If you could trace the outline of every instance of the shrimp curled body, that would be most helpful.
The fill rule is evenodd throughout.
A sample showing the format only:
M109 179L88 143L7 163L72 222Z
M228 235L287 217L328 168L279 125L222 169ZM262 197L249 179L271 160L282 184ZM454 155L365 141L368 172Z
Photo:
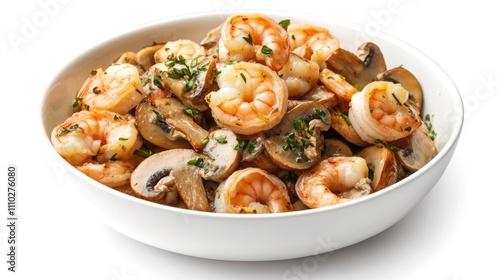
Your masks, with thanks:
M293 207L291 203L286 186L279 178L259 168L250 167L245 169L235 171L231 176L221 183L217 190L215 198L215 211L222 213L273 213L293 211Z
M311 208L318 208L333 205L371 194L372 190L368 176L369 169L364 158L354 156L352 157L338 157L333 157L323 160L317 165L310 170L300 175L295 187L299 199L307 206Z
M75 113L63 122L54 128L51 134L51 141L56 151L68 162L89 176L109 186L118 186L128 182L131 172L135 166L135 160L134 151L140 148L142 143L135 125L135 118L129 114L121 115L105 110L94 110L88 111L84 110Z
M219 56L222 62L226 62L231 60L264 62L267 66L276 71L280 70L287 61L290 53L290 44L287 31L272 19L266 16L258 14L249 14L245 15L234 15L228 18L223 24L221 31L221 38L219 42Z
M100 67L92 71L90 76L86 81L80 90L77 96L81 109L86 110L90 108L95 108L113 111L119 114L125 114L138 105L143 98L141 80L137 68L131 64L123 63L125 64L114 64L105 69Z
M257 63L245 62L236 62L238 63L226 64L220 68L220 73L216 79L220 89L207 95L206 99L211 110L215 120L220 126L228 128L238 134L249 135L270 129L279 123L282 119L286 111L288 98L288 91L285 82L273 71L268 67Z
M349 119L353 127L362 139L367 142L373 144L381 140L387 142L396 140L412 134L422 123L416 111L410 106L406 104L409 98L409 92L399 84L395 84L391 82L380 81L373 82L364 87L362 91L354 94L351 99L351 107L349 110Z

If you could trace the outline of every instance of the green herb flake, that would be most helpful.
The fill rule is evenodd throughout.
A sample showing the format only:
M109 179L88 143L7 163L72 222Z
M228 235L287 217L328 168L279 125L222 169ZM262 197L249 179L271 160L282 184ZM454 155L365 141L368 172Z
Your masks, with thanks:
M249 154L254 154L256 151L257 140L256 139L252 139L249 143L248 146L248 150Z
M251 45L253 45L253 40L251 34L247 34L249 35L247 37L243 37L244 40Z
M291 22L289 19L284 19L286 20L281 20L279 23L279 25L285 29L286 31Z
M90 75L92 75L93 76L97 74L97 70L93 69L92 71L91 69Z
M128 139L129 138L119 137L119 139L117 140L122 141L127 141Z
M73 100L72 105L72 107L75 108L81 105L81 103L83 100L83 98L77 97Z
M192 159L187 162L188 165L193 165L198 167L202 167L203 166L203 162L204 162L202 158L194 158L196 159Z
M60 132L56 135L57 137L65 135L77 129L78 129L78 124L74 124L72 125L68 128L64 128L64 127L60 129Z
M245 75L242 73L240 73L240 75L245 83L246 83L247 80L246 79Z
M351 126L351 123L349 119L346 115L342 113L338 113L337 116L341 118L346 122L348 126Z
M137 149L132 152L136 155L138 155L142 157L146 158L152 155L153 153L153 151L149 150L143 150Z
M428 134L427 134L430 139L434 141L437 136L437 134L433 129L432 121L432 117L428 114L426 114L424 119L424 123L429 132Z
M183 109L183 113L193 118L194 118L198 117L200 113L199 110L187 108L185 109Z
M402 104L395 94L393 93L390 94L394 97L394 98L399 106L402 106Z
M326 114L323 110L319 109L315 109L315 111L321 119L323 123L327 123L328 122L328 118Z
M227 138L227 136L226 135L222 135L220 136L215 138L216 141L220 144L224 144L228 143Z
M157 76L154 76L153 81L153 83L154 85L162 90L166 90L165 89L161 81L161 78Z
M150 110L156 115L156 119L159 121L163 122L164 120L163 116L157 111L152 109Z
M270 48L266 46L262 46L261 50L261 54L262 53L267 56L269 57L273 55L273 50Z

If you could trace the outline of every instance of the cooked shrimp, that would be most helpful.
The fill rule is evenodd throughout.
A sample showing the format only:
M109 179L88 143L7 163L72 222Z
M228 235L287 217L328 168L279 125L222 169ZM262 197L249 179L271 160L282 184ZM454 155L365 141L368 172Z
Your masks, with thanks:
M167 42L163 47L156 51L154 55L154 59L156 63L163 63L171 60L178 57L182 56L184 60L188 61L188 62L194 59L201 59L206 55L205 48L199 44L193 41L189 40L178 40Z
M102 109L112 111L119 114L125 114L139 104L143 97L140 77L137 68L131 64L125 63L123 64L114 64L105 69L101 67L92 70L90 77L87 79L77 95L76 103L74 105L86 110L90 109Z
M353 127L362 139L367 142L373 144L382 141L387 142L399 139L412 134L415 130L421 126L422 122L417 113L412 107L406 104L409 98L409 93L399 84L395 84L391 82L377 81L369 84L360 92L353 95L351 99L351 106L349 110L349 119Z
M295 187L297 195L302 202L310 208L316 208L333 205L361 197L372 193L370 182L368 177L369 169L364 158L354 156L352 157L331 157L322 161L316 166L300 175Z
M209 93L206 97L207 102L212 111L212 115L214 119L220 126L228 128L238 134L249 135L270 129L279 123L286 112L288 99L288 92L284 81L273 71L269 67L257 63L245 62L224 64L221 68L216 80L220 90Z
M293 211L293 207L285 184L277 177L261 169L252 167L236 171L229 177L225 181L220 184L216 192L215 199L215 211L222 213L272 213Z
M290 24L287 29L290 39L291 51L318 64L323 70L324 66L324 63L333 52L340 47L340 43L337 37L330 33L327 29L311 25L299 24Z
M54 128L51 134L51 140L54 147L59 154L74 166L80 166L87 162L94 162L103 163L115 160L122 160L126 161L132 159L135 149L139 149L142 143L135 125L135 118L131 115L127 114L123 115L104 110L84 110L75 113L63 122Z
M288 61L278 73L282 79L284 79L288 89L289 99L296 99L300 98L304 95L314 86L316 86L319 79L319 67L317 64L303 58L298 55L291 53Z
M327 68L326 68L321 71L319 79L325 86L327 88L334 93L339 97L346 101L350 101L354 93L359 91L352 85L342 76L338 74Z
M117 187L124 186L130 183L130 178L133 171L139 162L131 160L127 161L119 160L110 161L103 163L95 163L87 162L80 166L75 166L78 170L95 180L109 187Z
M243 15L239 14L228 17L223 24L221 31L221 38L219 44L219 56L222 62L226 62L231 60L244 61L252 61L265 62L266 65L275 71L280 70L287 61L290 51L290 43L286 30L272 19L264 15L258 14L247 14Z

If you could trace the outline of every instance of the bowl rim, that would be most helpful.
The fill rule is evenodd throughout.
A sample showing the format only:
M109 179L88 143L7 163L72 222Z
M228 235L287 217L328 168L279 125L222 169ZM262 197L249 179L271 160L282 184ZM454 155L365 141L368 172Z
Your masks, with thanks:
M403 48L417 53L425 59L427 63L438 69L440 75L446 78L454 103L458 106L454 112L457 118L451 131L449 138L433 159L423 167L407 177L381 190L361 198L335 205L298 211L252 215L237 215L229 213L220 213L196 211L160 204L136 197L106 186L80 172L61 157L52 146L44 121L44 111L51 89L68 68L82 58L105 45L123 38L141 30L149 29L164 25L171 25L179 21L194 20L202 18L212 18L223 15L221 22L228 16L239 13L261 13L274 18L281 16L285 18L296 18L302 20L312 20L316 22L327 22L333 26L337 25L348 28L355 28L362 29L363 25L345 20L309 13L301 13L283 10L249 9L230 10L218 11L219 14L211 12L197 12L180 14L146 22L118 32L113 35L99 40L88 49L67 62L53 77L44 90L41 109L41 122L45 140L56 159L70 172L94 187L111 195L116 196L147 207L152 207L162 211L170 211L175 214L221 219L239 219L262 220L290 218L306 215L313 215L332 211L336 209L353 207L368 200L374 200L381 196L400 188L428 171L434 166L443 161L448 153L452 153L460 137L464 120L464 104L458 88L451 78L438 63L421 51L410 44L383 31L379 31L373 38L380 38Z

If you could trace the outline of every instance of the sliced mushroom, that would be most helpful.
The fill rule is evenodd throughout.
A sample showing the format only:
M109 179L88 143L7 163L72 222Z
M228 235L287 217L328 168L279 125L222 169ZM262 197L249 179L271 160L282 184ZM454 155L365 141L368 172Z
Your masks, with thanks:
M137 127L142 137L148 141L158 146L166 149L179 148L188 148L192 147L197 150L201 150L204 146L209 133L194 121L189 114L189 109L176 99L171 97L166 97L153 101L147 100L137 106L136 113L136 121Z
M352 125L347 115L334 108L330 110L331 118L331 127L345 139L349 142L358 146L365 147L369 145L366 141L362 140Z
M366 160L369 170L369 177L371 180L371 185L374 191L375 192L385 188L397 182L398 178L398 163L395 155L392 150L385 146L372 145L364 148L357 153L358 156L362 157Z
M200 170L206 156L197 153L191 149L171 149L153 155L141 162L133 172L131 176L131 187L134 194L139 197L150 201L172 205L177 204L176 196L178 193L189 210L209 211L210 210Z
M401 66L387 70L377 75L377 80L384 81L388 81L401 84L410 94L408 101L406 103L414 108L417 112L421 113L423 101L423 92L420 84L416 77L408 70Z
M324 140L324 147L325 145L324 151L322 156L323 158L327 158L335 156L350 156L354 155L350 147L346 142L339 138L329 138Z
M201 61L195 66L187 65L176 63L165 71L161 72L162 83L164 83L178 99L188 107L196 109L200 111L206 111L210 108L205 100L205 96L215 88L214 78L216 73L216 59L211 57L208 58ZM189 75L179 74L181 73L189 73Z
M205 155L211 160L208 167L207 165L203 175L204 179L220 182L227 178L238 166L241 154L235 147L238 145L238 140L236 135L231 130L223 128L211 132L207 139L209 139L202 152Z
M417 129L409 136L389 143L389 145L395 146L397 149L396 153L397 157L404 168L413 173L420 169L437 155L437 149L433 141L426 133L419 129Z
M241 168L252 167L258 167L270 173L276 173L279 169L270 159L265 152L265 137L264 133L260 133L256 135L244 136L239 136L238 140L239 140L238 148L241 152L242 156L241 155L240 166Z
M123 54L113 61L113 63L118 64L126 63L131 64L135 66L137 66L137 57L136 53L129 51L125 52ZM141 73L140 71L139 73Z
M137 63L142 70L144 72L148 70L151 66L155 64L154 57L155 52L157 51L164 46L164 43L155 43L154 45L148 46L143 47L140 51L137 52Z
M327 60L326 63L327 68L338 74L342 75L350 84L361 89L367 84L375 80L378 74L387 70L387 69L384 57L379 47L375 44L370 42L366 42L359 47L356 54L341 48L339 48L333 52Z
M329 129L331 121L330 115L326 108L318 102L305 102L296 106L285 115L280 124L266 133L265 147L266 153L273 162L281 168L288 170L304 170L309 168L315 164L321 158L321 154L323 147L323 135L320 133Z
M334 93L326 89L324 85L320 85L314 87L308 92L304 95L300 101L296 100L289 100L289 102L293 102L293 106L292 107L296 105L305 101L307 102L311 101L315 101L320 103L327 108L331 108L337 105L337 99Z

